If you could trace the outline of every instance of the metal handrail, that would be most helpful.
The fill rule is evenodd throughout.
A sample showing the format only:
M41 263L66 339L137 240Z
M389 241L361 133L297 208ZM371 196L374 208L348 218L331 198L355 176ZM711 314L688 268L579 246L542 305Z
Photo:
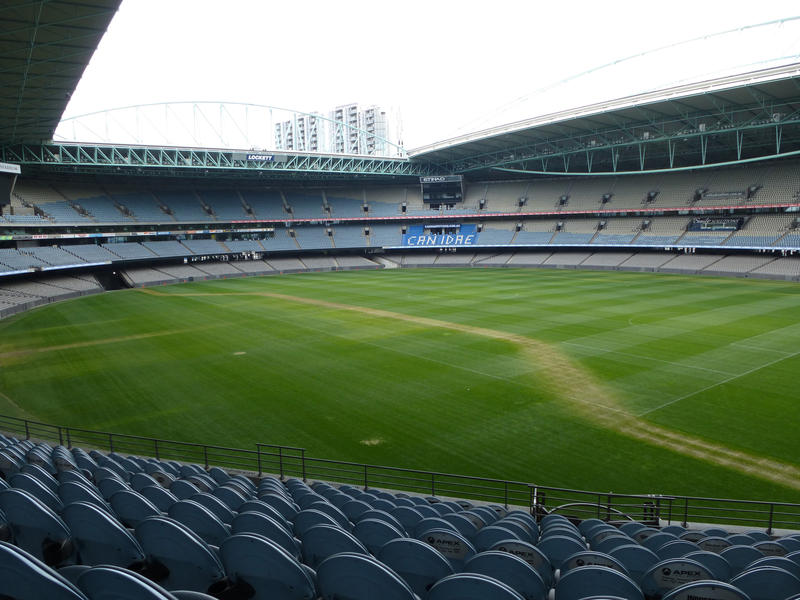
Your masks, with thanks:
M258 474L275 473L282 479L293 477L327 480L362 486L366 489L380 487L424 493L441 497L457 497L523 508L538 517L555 511L576 518L598 517L607 520L624 520L632 518L659 523L713 522L764 528L770 534L775 528L800 530L800 503L654 494L621 494L539 485L533 483L322 458L307 456L306 448L257 442L255 450L179 441L56 425L0 414L0 430L29 439L55 441L70 448L78 441L111 452L135 449L158 459L171 459L204 463L206 468L215 465Z

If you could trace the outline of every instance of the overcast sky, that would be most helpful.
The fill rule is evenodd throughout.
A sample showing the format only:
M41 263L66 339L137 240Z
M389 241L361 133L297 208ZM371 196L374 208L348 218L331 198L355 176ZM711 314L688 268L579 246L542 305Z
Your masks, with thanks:
M784 57L783 62L800 61L800 21L711 39L652 54L556 86L559 81L638 53L708 34L800 14L796 0L761 1L585 2L408 0L387 2L380 0L277 2L262 0L124 0L74 94L64 117L122 106L169 101L231 101L287 107L301 111L325 111L344 103L376 104L401 110L405 147L412 148L464 133L570 106L577 106L664 86L687 78L711 76L734 65L770 66L769 58Z

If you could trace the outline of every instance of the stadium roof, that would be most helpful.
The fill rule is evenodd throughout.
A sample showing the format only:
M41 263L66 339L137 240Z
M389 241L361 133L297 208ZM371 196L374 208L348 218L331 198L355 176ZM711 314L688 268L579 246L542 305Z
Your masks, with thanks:
M37 142L51 139L70 97L122 0L6 0L0 12L0 107L0 143Z
M786 127L800 121L800 63L697 83L568 110L496 127L432 144L409 152L411 159L433 163L450 172L468 172L510 168L520 170L547 172L607 171L618 171L620 156L612 161L615 152L658 142L672 142L678 153L702 149L704 164L728 160L734 162L775 152L774 128L779 125L783 130L777 145L794 150L800 135ZM675 168L675 151L672 147L652 168ZM708 142L715 133L726 133L730 139L718 141L709 147ZM735 132L742 132L738 144L731 141ZM679 146L677 140L685 142L694 137L696 143ZM646 171L644 157L640 156L642 165L633 170ZM770 135L765 137L761 130L769 127ZM716 151L715 160L706 160ZM588 154L598 156L596 163ZM612 151L597 154L601 150Z

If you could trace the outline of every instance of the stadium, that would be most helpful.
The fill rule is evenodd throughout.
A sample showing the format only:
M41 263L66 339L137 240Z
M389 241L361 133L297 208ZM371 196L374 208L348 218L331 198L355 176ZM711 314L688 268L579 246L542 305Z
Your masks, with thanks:
M796 58L600 101L584 101L408 149L365 130L369 123L244 103L177 102L135 106L64 119L65 109L122 0L14 2L0 16L0 374L0 599L364 599L382 596L412 600L475 599L787 600L800 598L800 473L796 387L800 353L800 66ZM316 119L329 131L331 149L272 148L222 144L258 115L280 115L266 129L296 134ZM142 136L64 139L63 131L105 131L127 117L158 132L198 123L219 134L219 144L147 143Z

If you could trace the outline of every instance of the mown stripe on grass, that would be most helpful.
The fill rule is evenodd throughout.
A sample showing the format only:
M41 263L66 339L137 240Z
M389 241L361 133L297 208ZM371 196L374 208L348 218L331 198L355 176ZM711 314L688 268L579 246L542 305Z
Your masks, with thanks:
M543 368L536 374L543 377L543 382L551 393L570 402L573 407L579 410L582 417L637 440L711 463L732 469L794 489L800 489L800 468L793 465L731 449L722 445L650 423L626 411L616 399L614 391L601 383L587 370L575 363L556 346L528 337L508 332L362 306L352 305L312 298L269 292L198 292L164 293L153 289L145 288L138 291L152 295L168 297L237 296L259 296L292 303L297 303L364 314L376 317L402 321L428 327L451 330L515 344L532 360Z
M36 354L73 349L118 343L150 338L176 335L218 327L218 325L211 324L202 327L178 329L136 334L109 338L105 338L36 348L29 348L10 351L0 353L0 365L3 365L3 359L24 357L32 354Z

